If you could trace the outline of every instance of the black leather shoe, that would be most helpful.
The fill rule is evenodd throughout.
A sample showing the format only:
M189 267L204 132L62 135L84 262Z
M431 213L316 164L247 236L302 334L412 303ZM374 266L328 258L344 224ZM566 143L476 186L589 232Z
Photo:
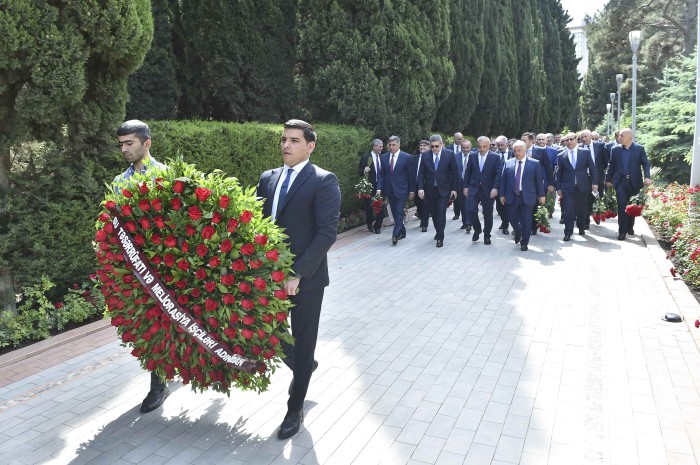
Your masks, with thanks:
M398 236L392 236L392 245L397 245L399 238Z
M403 239L406 238L406 232L404 231L402 231L398 237L399 239Z
M559 224L563 224L565 223L564 219L560 219L559 222Z
M583 228L579 228L579 235L584 236L585 236L585 229Z
M443 247L443 240L438 239L437 241L436 239L436 247L441 248L439 247Z
M156 409L162 405L165 400L169 395L169 390L167 386L162 389L157 389L151 390L143 401L140 410L141 413L147 413L152 411Z
M537 228L535 227L536 228L532 228L531 231L531 235L536 235L537 233Z
M484 238L484 244L486 245L490 245L491 243L491 241L490 236L485 235Z
M421 227L421 232L427 232L427 227Z
M375 228L374 231L375 234L379 234L381 233L381 229L379 228Z
M626 234L619 234L617 239L621 241L625 240L626 238Z
M505 223L501 223L501 224L498 229L507 229L508 225Z
M366 225L368 230L370 231L368 232L374 232L374 230L371 224L369 223Z
M480 232L477 232L475 231L472 236L472 241L476 242L477 241L479 240L480 236Z
M458 215L454 215L452 219L455 220L457 220L461 217Z
M509 231L507 227L504 227L502 231L504 235L508 235L509 233Z
M571 235L569 234L565 234L564 239L562 240L566 241L570 241L571 239Z
M460 229L467 229L467 225L465 225L463 224Z
M631 228L629 229L627 234L630 235L634 235L635 233L633 228Z
M515 233L514 241L516 245L517 244L520 243L520 242L522 238L521 234Z
M292 380L290 383L288 390L288 394L290 397L293 393L294 385L294 378L292 378ZM315 372L318 367L318 361L314 359L312 367L312 373Z
M472 230L472 225L466 225L466 233L470 233Z
M287 439L295 435L299 430L304 417L303 414L303 410L297 411L299 412L288 411L281 425L280 425L277 437L282 440Z
M528 250L528 246L524 244L521 244L521 248L520 246L521 251L526 251Z

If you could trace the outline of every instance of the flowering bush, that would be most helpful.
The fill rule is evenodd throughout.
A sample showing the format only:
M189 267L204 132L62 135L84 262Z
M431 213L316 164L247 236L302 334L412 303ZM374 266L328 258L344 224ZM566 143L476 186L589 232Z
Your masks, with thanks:
M166 379L180 378L184 384L191 383L193 390L211 389L229 394L231 386L262 392L269 384L269 376L279 362L281 341L292 342L287 320L290 304L282 284L291 270L292 255L283 241L286 237L269 218L262 218L262 203L255 198L253 188L243 190L235 178L226 178L220 171L204 176L191 165L177 159L153 179L137 175L119 189L120 193L107 192L96 226L97 257L100 267L97 273L111 319L124 345L129 346L144 368ZM165 285L164 297L156 292L149 294L141 281L143 267L128 264L140 249L155 277ZM208 341L235 355L254 361L252 370L246 371L235 369L204 348ZM186 318L208 333L212 340L200 336L200 332L187 331L177 324L165 299L176 301ZM115 218L120 219L135 248L124 247L125 236Z

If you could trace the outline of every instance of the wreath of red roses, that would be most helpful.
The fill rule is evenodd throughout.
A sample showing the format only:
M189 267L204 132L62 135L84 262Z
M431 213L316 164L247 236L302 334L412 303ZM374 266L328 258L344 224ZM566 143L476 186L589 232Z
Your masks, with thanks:
M217 172L205 176L192 165L176 159L168 163L168 168L145 177L137 175L118 187L118 194L111 189L106 195L97 221L96 252L99 268L97 274L107 306L107 312L121 339L145 369L156 372L164 379L178 379L200 391L211 389L229 394L231 387L261 392L267 389L271 373L281 360L280 341L292 342L287 320L290 303L283 288L284 279L291 271L293 257L285 241L286 237L270 219L262 217L262 203L254 197L254 188L242 189L236 179ZM198 340L171 320L168 314L143 285L120 247L114 220L117 215L154 273L164 284L173 300L192 316L197 325L231 353L255 361L258 365L251 373L233 368L215 355L208 352Z

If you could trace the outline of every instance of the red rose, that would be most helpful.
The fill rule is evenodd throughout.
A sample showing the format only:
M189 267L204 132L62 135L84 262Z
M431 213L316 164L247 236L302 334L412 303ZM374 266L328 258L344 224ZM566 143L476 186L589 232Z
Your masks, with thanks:
M147 185L147 184L142 182L138 184L139 190L139 192L143 195L147 194L150 190Z
M235 338L237 334L237 332L235 328L229 328L231 327L224 329L224 334L231 339Z
M182 252L186 253L189 252L189 246L188 242L184 241L181 246L181 248Z
M220 214L217 210L215 213L214 211L211 221L215 224L219 224L222 220L221 212Z
M186 259L182 259L177 262L177 264L178 268L183 271L187 271L189 268L189 264Z
M244 271L246 267L245 263L242 259L238 259L232 263L232 269L235 271Z
M140 221L141 228L144 230L150 229L151 225L150 221L146 218L142 218Z
M278 253L277 249L274 249L266 252L266 257L267 259L272 261L275 262L278 260Z
M206 245L204 244L198 244L196 248L196 252L198 256L203 257L208 254L208 249Z
M194 221L200 220L203 214L201 210L198 206L194 205L188 208L188 214L190 218Z
M133 194L127 189L125 188L123 189L122 190L122 195L127 198L132 198Z
M260 245L266 245L268 242L268 238L266 235L260 234L256 234L254 240L254 242Z
M272 333L269 337L270 344L274 346L278 345L280 343L280 339L276 336L273 334Z
M172 235L168 235L168 237L164 240L164 244L168 247L175 247L177 244L177 239Z
M270 348L266 349L265 349L263 353L263 357L266 359L271 359L276 353L276 351L274 349Z
M64 303L62 302L58 302L54 305L55 309L59 309L63 307L64 305Z
M256 277L253 283L254 287L261 291L265 291L266 287L266 281L260 277Z
M162 238L160 235L160 234L155 233L151 236L151 240L154 244L158 245L162 242Z
M125 206L122 206L121 212L123 216L131 216L133 212L132 209L132 207L128 205L123 205Z
M228 222L227 227L228 232L233 233L235 232L238 226L238 222L235 218L231 218Z
M255 356L257 356L263 351L262 347L258 346L253 346L251 349L251 350Z
M209 266L213 268L217 267L220 265L220 261L219 257L212 257L209 262Z
M171 208L176 211L181 209L183 205L181 200L178 198L174 198L170 200L171 204Z
M285 312L277 312L276 314L276 318L278 322L282 322L286 321L287 317L287 313Z
M241 215L240 219L244 224L248 224L251 220L253 216L252 212L245 210Z
M201 187L197 187L195 190L195 195L199 202L204 202L208 199L211 194L211 190Z
M207 298L205 302L205 308L207 311L211 311L215 310L218 306L218 304L215 300L208 298Z
M240 249L241 254L249 256L253 254L255 250L255 246L251 243L248 243L241 246Z
M232 313L230 317L230 321L231 325L234 325L238 323L239 319L239 318L238 314L234 313Z
M110 201L105 202L104 207L110 211L115 211L116 209L116 204L115 202L110 200Z
M162 229L164 229L166 226L164 221L162 217L158 216L153 219L153 221L157 228Z
M271 272L271 277L274 282L281 282L284 280L285 276L284 272L277 270Z
M266 306L269 304L269 300L266 297L262 296L258 298L258 301L261 305Z
M137 231L137 227L135 223L132 221L130 220L125 223L124 228L128 230L129 232L134 233Z
M217 319L213 317L209 317L207 321L208 321L209 325L213 327L213 328L217 328L219 327L219 323Z
M187 288L187 282L184 280L179 280L175 283L175 287L176 287L180 289L184 289L186 286Z
M140 199L138 203L138 207L144 212L149 210L150 209L150 205L148 200L146 199Z
M249 283L245 282L240 282L238 286L240 292L247 294L249 294L251 290L251 287Z
M108 235L104 230L100 229L101 230L98 230L95 237L95 241L98 242L103 242L107 240Z
M159 265L162 261L161 257L157 255L156 255L151 259L151 263L154 265Z
M162 209L162 203L160 199L156 198L151 201L151 205L154 210L157 211L161 211Z
M271 323L274 321L274 316L271 314L267 313L262 316L262 319L265 324L266 323L270 324Z
M248 310L252 310L254 307L254 302L253 302L250 300L246 299L242 299L241 301L241 305L244 309ZM245 318L244 316L244 320L245 322Z
M246 339L252 339L253 335L254 334L252 330L248 329L244 329L242 330L241 331L241 335Z
M183 181L177 180L173 185L173 191L176 193L181 194L183 193L185 188L185 184Z
M235 281L235 277L231 274L226 274L221 276L221 283L226 286L231 286L233 285Z
M140 234L136 234L133 239L135 243L139 246L143 246L145 243L145 237Z
M228 238L221 242L220 247L221 252L226 253L230 252L232 249L233 245L231 240Z
M195 288L193 289L192 289L190 293L192 297L196 298L200 297L201 293L201 292L199 289Z
M222 300L225 305L233 305L235 302L235 297L231 294L225 294L224 296L223 294Z
M231 199L227 196L221 196L219 200L219 206L221 209L225 209L228 207L230 200Z
M696 328L700 328L700 320L696 320L694 324Z
M177 300L179 304L184 305L185 305L188 303L189 299L187 295L180 295Z
M203 239L208 240L212 238L216 231L215 228L210 225L206 225L202 230L201 234L203 238Z
M206 283L205 284L205 290L208 292L212 292L216 289L216 285L214 282L210 281Z
M275 298L282 300L286 300L287 296L286 292L282 289L278 290L275 290L273 294Z
M163 186L164 180L163 178L156 178L154 181L156 185L157 190L163 190Z
M262 261L258 259L254 259L249 262L249 265L251 269L257 269L263 266L263 265Z
M193 236L197 232L195 227L193 225L189 224L187 224L186 227L186 233L188 236L189 237Z
M199 280L203 280L206 278L207 274L205 270L201 268L195 272L195 278Z
M105 212L101 212L98 218L99 221L107 223L110 221L110 215Z

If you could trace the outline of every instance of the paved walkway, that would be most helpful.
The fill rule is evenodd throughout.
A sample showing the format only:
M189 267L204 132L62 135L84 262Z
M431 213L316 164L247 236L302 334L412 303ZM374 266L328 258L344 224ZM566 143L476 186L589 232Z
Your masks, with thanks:
M660 320L665 312L681 312L694 322L700 308L682 283L669 276L669 264L644 223L639 221L636 236L618 243L615 221L592 227L588 235L565 243L556 214L551 234L533 236L529 252L522 253L509 236L494 233L492 246L472 242L449 218L444 248L435 248L432 232L421 234L415 220L408 225L408 237L392 248L388 231L378 236L359 229L344 235L330 254L331 282L324 304L317 356L320 363L307 397L305 427L292 440L280 441L274 436L286 409L286 391L292 374L283 366L274 375L270 391L263 394L197 394L177 384L162 408L142 416L138 409L148 387L148 376L115 340L114 330L99 323L90 328L91 333L33 355L30 349L0 357L0 463L189 464L545 464L696 464L700 455L700 355L697 342L700 330Z

